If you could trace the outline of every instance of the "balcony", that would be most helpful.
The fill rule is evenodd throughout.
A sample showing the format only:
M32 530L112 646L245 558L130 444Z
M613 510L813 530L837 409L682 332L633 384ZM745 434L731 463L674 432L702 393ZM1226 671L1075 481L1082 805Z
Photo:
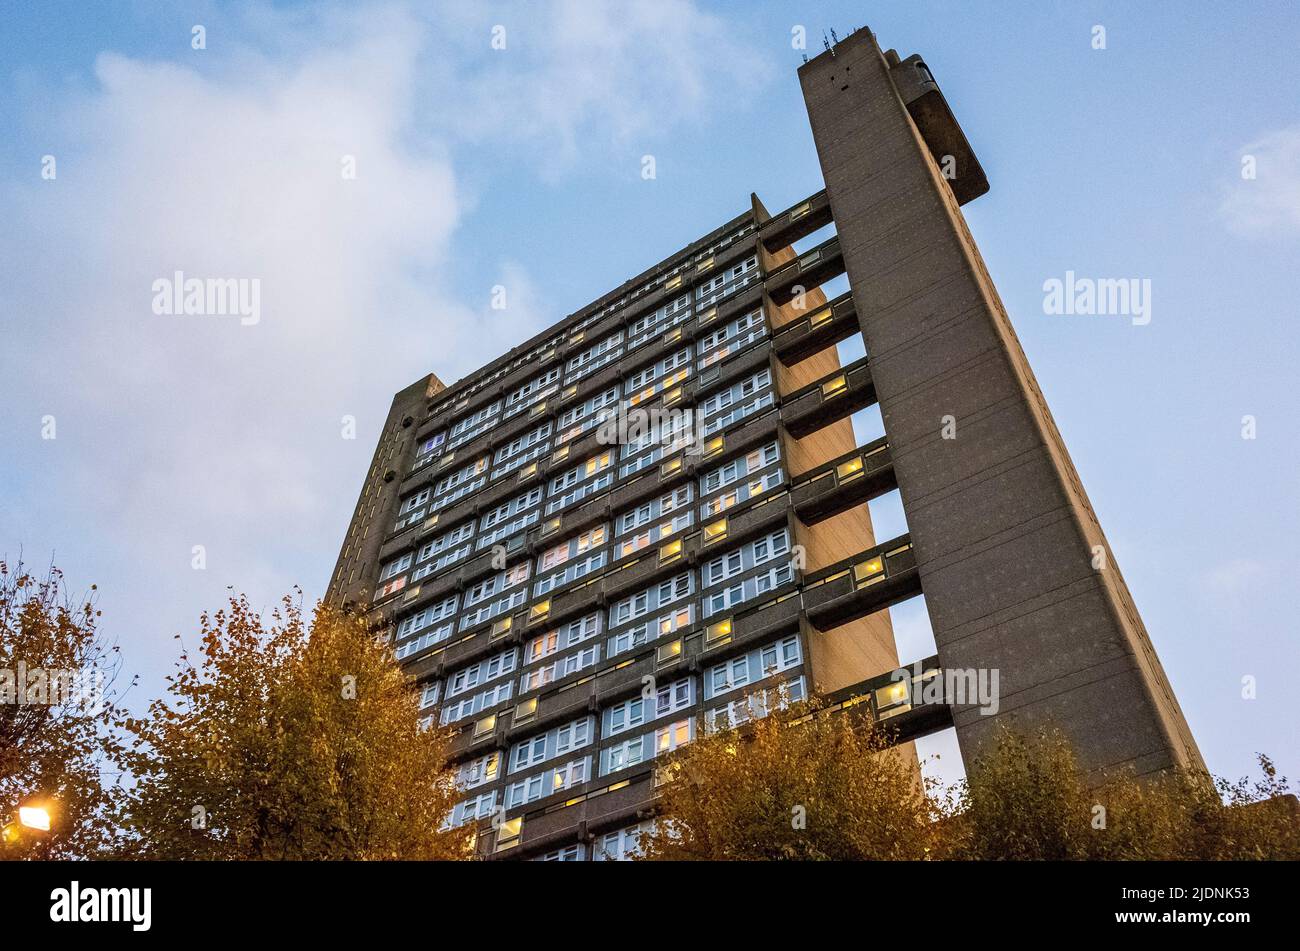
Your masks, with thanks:
M811 525L898 488L887 437L882 437L798 477L791 486L791 500L796 513L804 525Z
M782 419L789 433L796 438L801 438L876 402L876 393L867 358L864 357L793 393L782 397Z
M805 293L845 272L845 265L838 235L806 252L796 259L777 269L767 276L764 285L773 302L780 306L792 301L801 287Z
M810 623L819 630L826 631L920 594L922 590L910 536L903 535L805 577L803 592L805 613Z
M822 190L805 200L774 216L761 226L759 238L768 253L774 253L813 233L828 224L833 220L827 192Z
M798 318L783 325L774 332L772 340L774 352L784 365L791 366L861 332L851 293L846 293Z

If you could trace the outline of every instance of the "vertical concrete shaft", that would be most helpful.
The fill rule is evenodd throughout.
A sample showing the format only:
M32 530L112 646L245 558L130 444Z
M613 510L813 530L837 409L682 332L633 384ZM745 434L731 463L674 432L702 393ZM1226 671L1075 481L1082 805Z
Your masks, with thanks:
M998 714L986 717L971 703L954 709L959 744L968 763L1002 720L1028 728L1052 721L1070 735L1088 769L1131 768L1141 775L1176 765L1202 767L1199 752L958 206L890 77L890 66L868 30L861 30L800 68L803 91L871 365L942 666L1000 670L1001 704ZM954 421L956 438L942 438L944 418ZM1094 553L1100 551L1105 566L1094 569Z

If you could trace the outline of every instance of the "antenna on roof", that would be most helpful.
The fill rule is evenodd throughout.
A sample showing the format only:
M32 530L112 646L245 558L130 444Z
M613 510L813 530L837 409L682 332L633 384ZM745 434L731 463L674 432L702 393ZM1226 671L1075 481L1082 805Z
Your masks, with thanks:
M835 32L833 28L830 31L833 42L838 45L839 39Z
M823 36L823 42L825 50L830 51L831 49L831 45L824 31Z

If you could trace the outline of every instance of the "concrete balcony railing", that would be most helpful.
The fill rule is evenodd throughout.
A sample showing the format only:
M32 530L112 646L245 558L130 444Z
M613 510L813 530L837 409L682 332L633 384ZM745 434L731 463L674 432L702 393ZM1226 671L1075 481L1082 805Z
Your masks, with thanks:
M759 236L764 248L770 253L774 253L815 232L831 222L833 218L827 192L822 190L771 218L762 225Z
M790 491L794 511L805 525L811 525L893 490L897 485L887 437L882 437L842 456L831 460L793 480Z

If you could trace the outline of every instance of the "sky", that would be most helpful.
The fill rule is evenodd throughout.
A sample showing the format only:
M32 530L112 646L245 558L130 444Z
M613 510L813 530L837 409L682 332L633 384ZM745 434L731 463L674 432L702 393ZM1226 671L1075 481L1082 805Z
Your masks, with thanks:
M1294 2L1210 3L872 2L290 3L4 2L0 6L0 557L62 568L73 591L96 586L103 630L121 645L136 707L159 693L184 635L233 589L270 608L296 584L310 601L323 593L393 393L432 370L448 384L747 209L752 190L775 212L819 189L822 181L797 81L800 27L814 56L824 31L871 27L883 47L923 53L987 172L992 190L963 209L1210 769L1244 775L1262 750L1297 777L1298 565L1297 279L1300 241L1300 9ZM155 314L152 283L179 271L259 280L258 321ZM1151 320L1046 313L1044 282L1077 276L1150 280ZM903 659L934 653L921 598L893 610ZM950 731L921 746L941 780L960 774ZM906 531L896 495L872 504L880 538ZM864 440L879 431L878 414L854 418ZM495 285L507 288L506 309L490 307Z

